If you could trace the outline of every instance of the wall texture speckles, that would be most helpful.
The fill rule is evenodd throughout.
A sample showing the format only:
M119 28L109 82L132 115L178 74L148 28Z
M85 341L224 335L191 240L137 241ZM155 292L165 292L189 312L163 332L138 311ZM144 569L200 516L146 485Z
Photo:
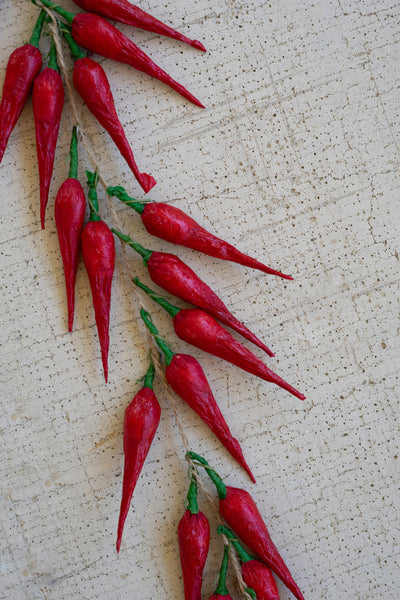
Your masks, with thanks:
M399 309L400 5L392 0L292 2L179 0L173 3L145 0L140 6L206 45L208 54L151 34L121 26L153 59L207 104L205 112L190 105L164 85L125 66L101 59L111 82L118 110L141 169L158 179L150 197L175 203L210 229L296 278L290 283L180 249L177 253L220 293L230 308L276 351L277 358L267 363L308 395L304 402L196 350L233 433L239 438L258 483L252 489L272 536L308 600L398 600L398 485ZM53 218L53 200L49 202L46 232L40 230L37 167L30 101L12 136L0 170L2 204L0 266L2 286L1 435L0 454L1 598L62 600L75 597L87 600L183 598L176 534L186 488L182 446L170 407L160 394L163 411L161 424L137 489L127 522L120 557L114 551L121 488L123 411L136 390L135 381L145 369L147 351L132 294L120 263L114 281L111 319L110 384L104 385L88 282L82 265L78 275L75 332L67 335L63 274ZM12 49L27 40L36 9L29 2L3 0L0 10L0 73ZM204 453L232 485L251 485L199 420L182 405L182 420L193 447ZM113 145L85 110L83 119L107 179L141 197L140 189ZM122 205L114 205L125 230L151 248L173 251L170 245L148 237L136 215ZM68 105L64 112L51 193L52 197L65 176L71 117ZM203 597L212 592L222 549L213 537ZM182 352L190 349L176 339L167 316L152 308L161 332ZM145 282L149 280L139 259L131 253L132 266ZM103 215L110 218L103 194ZM280 585L282 600L291 595ZM216 522L205 502L201 507Z

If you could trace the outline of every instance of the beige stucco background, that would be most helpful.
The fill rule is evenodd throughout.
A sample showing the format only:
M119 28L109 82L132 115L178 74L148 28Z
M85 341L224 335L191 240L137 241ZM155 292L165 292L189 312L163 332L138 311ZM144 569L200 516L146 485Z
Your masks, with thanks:
M207 45L207 54L149 33L122 27L155 61L205 102L206 111L190 105L169 88L126 66L100 59L109 76L118 110L141 169L158 179L150 198L171 202L192 214L204 226L266 262L294 275L291 283L181 249L175 251L220 294L230 309L277 352L268 364L308 395L303 403L271 385L189 347L176 338L168 317L153 306L154 319L172 347L199 357L217 399L256 476L254 487L195 415L179 403L181 418L192 447L204 453L231 485L244 486L252 492L275 541L307 600L398 600L398 480L399 310L400 4L392 0L241 1L143 0L140 6ZM136 491L119 557L114 549L121 488L123 413L137 388L135 381L145 370L147 350L132 291L119 258L113 287L109 385L104 384L88 281L82 264L78 274L75 331L67 334L63 274L53 216L54 195L65 176L72 113L65 103L45 232L40 230L37 168L31 105L29 101L12 136L0 169L1 203L0 251L1 299L0 521L1 532L0 597L6 599L84 600L183 598L176 534L187 486L183 447L171 410L159 384L157 390L163 410L161 423ZM0 79L12 48L26 42L37 10L27 0L3 0L0 9ZM103 175L111 184L123 184L133 195L144 196L115 147L85 109L82 124L96 150ZM147 235L137 215L121 204L114 204L125 231L150 248L175 252L174 247ZM212 593L222 546L214 531L204 586L204 599ZM131 252L131 266L146 283L150 281L138 257ZM111 225L110 211L101 191L101 212ZM201 496L201 507L215 525L214 512ZM89 164L82 150L81 177ZM292 596L280 585L282 600Z

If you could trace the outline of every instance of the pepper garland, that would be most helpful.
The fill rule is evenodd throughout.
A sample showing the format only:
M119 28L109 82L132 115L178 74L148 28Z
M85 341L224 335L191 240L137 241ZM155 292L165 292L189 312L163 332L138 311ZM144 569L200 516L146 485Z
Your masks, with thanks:
M176 334L183 340L284 388L301 399L306 398L269 369L245 347L234 339L215 319L229 325L272 356L272 352L232 315L218 297L177 257L144 249L122 232L110 197L115 196L136 210L151 234L226 260L230 260L288 279L292 278L262 264L206 231L182 211L166 204L140 201L129 197L121 186L109 187L101 175L92 148L81 128L79 134L93 169L88 175L90 216L89 222L83 227L86 200L77 176L78 162L77 155L79 114L65 64L60 38L60 31L68 43L75 59L85 61L86 70L80 80L74 71L74 85L100 123L107 129L145 191L156 183L152 177L139 171L117 115L107 78L101 66L81 52L76 43L76 38L89 49L84 29L109 33L115 29L120 44L125 44L131 54L128 63L162 80L198 106L203 106L195 97L158 67L118 30L96 15L83 13L76 16L79 22L74 33L75 16L48 0L40 0L43 7L29 44L13 52L8 65L0 109L0 163L9 137L33 84L33 99L40 179L41 219L43 229L64 94L57 58L71 105L74 123L71 145L71 164L69 176L59 190L55 203L55 216L66 280L68 307L68 330L72 330L74 307L74 290L80 243L91 286L106 382L108 375L109 314L115 255L113 232L119 237L125 266L140 308L150 350L150 365L141 388L126 410L124 425L124 475L117 544L119 553L124 524L136 484L159 423L161 410L153 391L154 373L160 377L173 410L189 464L189 487L185 513L178 526L178 534L186 600L200 600L202 580L211 534L207 518L198 508L197 485L201 487L209 500L220 512L218 532L224 539L224 553L218 586L210 600L231 599L225 583L230 555L240 591L247 599L280 600L271 568L299 600L304 598L272 541L261 515L247 491L227 486L204 458L189 450L189 443L180 419L171 388L195 410L254 481L239 444L232 436L215 400L199 363L190 355L174 354L159 334L142 299L138 287L173 316ZM179 39L201 50L205 50L200 42L186 38L124 0L77 0L76 4L110 17L109 10L118 10L111 18ZM166 290L200 307L196 309L178 309L135 278L128 260L125 243L141 254L153 280ZM42 62L38 46L44 21L49 21L52 40L48 67L39 74ZM100 219L96 187L99 180L105 190L114 223L112 230ZM216 486L219 498L218 506L199 478L198 467L204 468ZM25 76L19 99L10 100L12 85ZM72 25L72 30L58 22L50 8L56 11ZM92 96L86 94L85 77L91 77ZM158 358L158 348L164 353L166 366L165 373ZM94 50L106 56L104 47L94 45ZM239 537L255 555L250 554L240 545ZM236 534L226 527L221 516Z

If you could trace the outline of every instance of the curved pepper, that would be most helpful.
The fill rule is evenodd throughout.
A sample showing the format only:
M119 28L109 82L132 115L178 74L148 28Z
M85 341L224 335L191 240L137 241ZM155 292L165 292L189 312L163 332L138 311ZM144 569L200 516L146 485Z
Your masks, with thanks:
M290 572L272 541L266 526L253 499L248 492L242 489L226 486L219 475L212 469L204 458L193 452L188 452L187 456L192 460L203 466L216 487L219 498L219 507L220 513L229 526L246 545L277 575L298 600L305 600L293 578Z
M147 231L152 235L172 243L187 247L213 257L233 262L290 280L294 279L290 275L286 275L267 266L255 259L244 254L230 244L212 234L199 225L194 219L178 208L170 204L159 202L143 202L130 197L122 186L115 186L107 189L108 194L116 197L139 213Z

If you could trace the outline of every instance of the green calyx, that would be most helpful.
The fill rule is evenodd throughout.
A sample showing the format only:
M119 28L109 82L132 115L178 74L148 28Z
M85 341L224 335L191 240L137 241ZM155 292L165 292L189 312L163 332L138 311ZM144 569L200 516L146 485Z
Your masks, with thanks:
M178 308L170 303L165 299L157 294L141 282L138 277L134 277L133 282L157 303L162 307L173 317L174 317L182 310Z
M155 374L155 368L152 362L151 362L149 366L148 370L144 378L143 385L142 387L145 388L153 389L153 386Z
M216 487L219 498L222 500L226 498L227 492L226 487L222 480L222 479L204 458L194 452L190 451L185 456L196 464L204 468Z
M257 596L255 590L251 588L245 588L246 593L254 600L257 600Z
M94 172L86 171L88 185L89 189L88 196L90 208L90 214L89 221L100 221L101 219L99 215L98 198L96 189L99 177L98 171Z
M39 47L39 43L42 32L43 26L47 18L47 14L45 10L43 9L42 9L37 20L33 30L32 35L29 41L29 44L36 47L37 48Z
M78 126L74 126L72 132L71 142L70 147L70 168L68 178L78 179Z
M188 492L186 499L186 507L188 511L192 514L198 514L199 510L197 496L197 482L196 477L192 474L191 480Z
M150 333L151 333L160 349L163 353L165 357L165 361L167 366L171 364L174 354L174 353L169 347L160 335L157 329L153 323L150 314L142 308L140 312L141 317Z
M76 14L67 11L60 6L54 4L48 0L40 0L41 4L52 10L57 13L65 19L68 23L72 24L73 19L75 18ZM36 5L38 5L36 0L30 0Z
M70 28L64 24L60 23L60 30L70 49L72 57L75 60L81 59L86 57L86 53L82 51L78 45L72 37Z
M113 228L110 230L116 235L123 241L137 252L143 257L143 261L146 267L148 261L151 257L152 251L146 249L138 243L134 242L130 237L117 230Z
M218 594L224 596L229 594L226 585L226 578L228 569L229 555L229 546L225 544L224 550L224 554L220 570L219 579L218 585L215 591L216 596Z
M135 210L137 213L142 214L144 210L146 202L139 201L131 197L127 194L125 189L121 186L115 186L107 188L107 194L117 198L124 203Z
M243 548L238 539L235 535L228 527L224 526L219 526L217 530L218 534L225 535L230 544L234 547L239 558L242 563L245 563L255 559Z
M59 74L60 70L57 61L57 51L54 39L53 37L52 39L49 57L48 68L50 68L58 72Z

